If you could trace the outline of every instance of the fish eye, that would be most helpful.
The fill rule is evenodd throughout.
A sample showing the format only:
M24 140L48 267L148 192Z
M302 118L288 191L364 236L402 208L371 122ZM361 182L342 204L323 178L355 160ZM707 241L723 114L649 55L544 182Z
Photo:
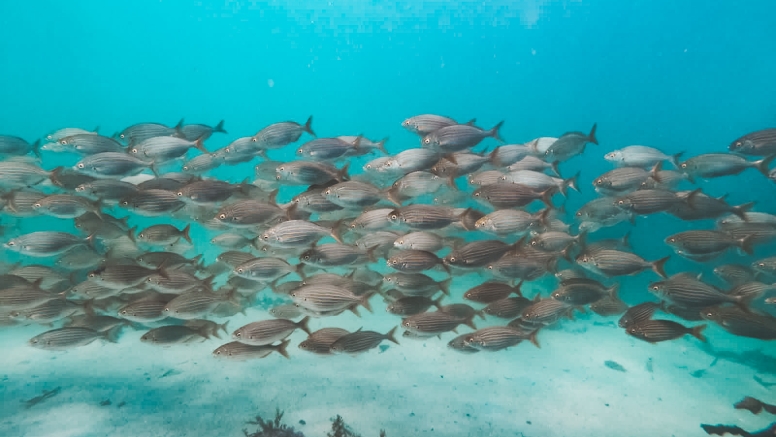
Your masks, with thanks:
M128 206L128 201L123 201L121 202L122 206Z
M396 220L398 218L396 214L392 214L391 216L391 220Z
M241 274L245 271L241 268L238 268L237 271L237 273Z
M241 334L238 330L238 332L235 332L234 335L236 338L241 338Z
M219 219L223 220L226 219L226 214L223 213L219 215Z
M424 138L424 143L426 144L430 144L430 139L426 138L425 140Z
M33 206L33 208L37 208L36 209L41 207L41 204L39 203L35 203Z
M735 147L741 147L742 145L743 144L739 141L735 143Z
M687 164L685 163L683 163L679 166L682 168L686 168L687 166Z
M80 169L83 169L84 168L84 164L83 163L79 163L78 165L77 163L77 167Z
M454 257L450 257L450 262L455 262L456 260L456 258Z
M371 169L372 167L372 165L370 164L368 164L364 167L367 169Z
M270 237L266 234L262 235L262 237L264 240L268 240L269 238Z
M6 244L9 246L14 246L15 244L15 242L11 241L10 241Z
M493 270L493 265L490 265L486 268L489 270Z
M137 154L138 152L137 148L133 148L131 151L131 153Z
M659 289L660 288L656 285L654 285L650 288L654 291L658 291Z
M183 195L183 193L182 192L178 192L176 193L178 197L184 196Z

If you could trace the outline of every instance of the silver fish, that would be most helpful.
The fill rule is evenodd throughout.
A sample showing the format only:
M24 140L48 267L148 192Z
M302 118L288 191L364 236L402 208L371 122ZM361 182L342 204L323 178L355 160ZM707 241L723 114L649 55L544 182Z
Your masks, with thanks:
M467 125L455 125L443 127L426 135L422 141L423 147L439 150L446 153L461 151L475 146L488 137L492 137L499 141L503 141L499 135L499 131L503 124L503 120L489 130L484 130L475 126Z
M314 137L317 136L311 128L312 118L310 115L304 125L291 121L275 123L264 128L252 137L258 148L265 149L276 149L297 141L305 131Z
M373 331L364 331L360 330L356 332L344 335L335 341L330 347L331 353L340 353L355 354L365 352L378 346L383 340L387 340L399 345L394 335L397 328L393 327L388 333L383 334Z
M564 161L583 152L587 143L592 143L597 145L598 141L596 137L597 124L594 124L589 134L585 134L581 132L573 132L567 133L558 138L544 153L544 159L549 162L554 161Z
M81 327L66 327L47 331L29 340L30 345L39 349L48 350L67 350L73 348L87 345L98 339L102 339L113 343L117 342L117 331L111 330L103 332Z
M769 165L776 155L770 156L757 161L749 161L741 156L721 153L713 153L696 156L680 163L679 170L687 174L691 181L697 178L712 178L738 174L749 168L755 168L767 177L769 172Z
M49 231L39 231L19 236L8 241L3 245L8 249L28 256L43 257L58 255L67 251L74 247L83 245L92 246L93 236L84 238L63 232Z
M753 132L738 138L729 145L729 151L747 155L766 156L776 154L776 129L771 128Z
M217 358L221 358L238 361L243 361L251 359L259 359L264 358L273 352L276 352L288 359L289 357L286 349L290 341L286 340L277 345L272 345L254 346L235 341L223 345L214 350L213 356Z
M74 166L74 169L83 173L96 177L122 177L135 175L153 166L153 162L144 161L125 153L113 152L105 152L85 157Z
M274 319L250 323L234 331L231 337L235 340L245 344L257 346L268 345L277 341L281 341L293 333L296 329L300 329L310 335L311 333L308 327L309 317L305 317L300 322L295 322L285 319Z
M670 161L676 167L678 167L678 159L684 153L682 152L672 155L668 155L653 147L638 145L633 145L605 154L604 157L607 161L611 162L620 167L652 167L662 161Z

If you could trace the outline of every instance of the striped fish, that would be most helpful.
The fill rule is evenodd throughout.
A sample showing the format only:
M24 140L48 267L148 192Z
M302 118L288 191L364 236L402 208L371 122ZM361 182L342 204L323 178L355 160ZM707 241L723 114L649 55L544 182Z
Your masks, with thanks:
M138 214L148 216L157 216L169 214L179 210L185 206L185 203L179 199L176 193L160 189L150 189L141 191L134 195L120 200L119 205L123 208L128 209Z
M550 325L556 323L560 318L564 316L572 318L573 306L561 301L553 299L541 299L535 301L521 312L521 318L525 321L534 324Z
M687 200L679 198L674 192L664 190L646 189L637 191L616 199L615 204L617 207L637 215L646 215L666 211L674 207L677 204Z
M483 351L499 351L516 345L527 338L522 331L508 327L488 327L476 331L467 335L464 341L467 346ZM530 335L534 336L538 330Z
M423 137L444 127L458 125L459 123L453 119L448 117L432 114L421 114L404 120L402 123L402 127ZM473 119L470 123L474 123Z
M515 286L514 287L506 283L493 281L489 281L469 289L463 294L463 298L472 301L482 303L491 303L508 297L513 293L522 296L521 289L522 281Z
M467 344L466 339L471 334L464 334L456 337L449 342L448 343L448 347L458 352L466 354L470 354L479 352L480 350L471 346Z
M543 191L539 191L526 185L503 182L483 186L474 191L472 195L474 199L487 203L497 209L522 207L528 205L536 200L541 200L548 208L553 208L551 200L552 195L558 190L555 186Z
M153 166L152 162L145 161L125 153L117 152L105 152L87 156L74 165L75 170L85 174L99 178L104 177L122 177L135 175Z
M690 328L669 320L646 320L639 323L630 325L625 332L634 337L651 343L655 343L679 338L689 334L706 343L706 339L702 333L707 325L700 325Z
M459 124L443 127L428 134L422 139L421 143L423 147L439 150L444 153L457 152L473 147L480 143L484 139L490 137L494 138L499 141L504 142L499 135L499 131L504 122L502 120L489 130L484 130L472 125L461 125Z
M729 145L729 151L747 155L766 156L776 154L776 129L772 128L753 132L738 138Z
M727 233L719 231L705 230L692 230L678 233L670 236L665 239L666 244L683 251L692 255L699 255L717 253L724 251L732 247L737 247L748 254L752 254L752 239L746 237L738 239L732 237Z
M169 314L164 311L168 301L163 299L147 298L134 301L118 309L118 316L124 319L140 323L156 322L167 318Z
M317 136L311 128L312 118L310 115L304 125L291 121L276 123L270 125L264 128L257 133L252 138L258 148L263 149L277 149L297 141L305 131L314 137Z
M91 246L93 241L93 236L83 238L69 233L53 231L39 231L34 233L25 234L7 241L4 245L7 249L18 252L25 255L39 257L46 257L60 254L78 246Z
M239 328L233 332L232 337L235 340L245 344L257 346L268 345L286 338L298 328L310 335L311 333L308 327L309 317L304 317L301 321L295 322L285 319L273 319L250 323Z
M321 355L326 355L331 354L331 345L335 343L340 338L350 333L348 331L340 328L323 328L310 334L308 338L300 343L298 347L302 350Z
M592 254L586 253L580 254L576 259L577 264L589 270L603 275L608 277L637 274L646 269L650 268L656 273L662 277L667 278L664 269L664 265L671 257L666 257L656 261L652 262L647 261L635 254L623 251L610 249L603 249Z
M487 314L497 317L507 319L512 319L523 313L523 311L533 304L531 301L521 296L515 297L506 297L489 303L481 312Z
M354 354L365 352L378 346L383 340L387 340L399 345L394 335L397 328L393 327L388 333L383 334L373 331L364 331L360 330L356 332L344 335L335 341L330 347L331 352L337 354L341 353Z
M73 348L87 345L98 339L102 339L114 343L117 341L118 329L114 329L103 332L81 327L66 327L48 331L36 336L29 340L30 345L39 349L48 350L67 350Z
M410 273L401 272L384 275L383 281L395 287L403 293L409 296L429 296L440 290L445 294L449 296L449 287L452 281L449 279L441 281L437 281L427 275L420 273Z
M211 137L213 133L228 133L224 128L224 120L222 120L214 127L202 124L187 124L180 127L179 132L182 136L184 138L191 141L201 138L205 140Z
M208 291L192 291L180 295L170 300L164 308L164 313L171 317L178 319L187 320L196 319L210 314L217 306L230 301L234 302L232 293L227 293L221 294Z
M412 229L423 230L427 230L440 229L449 225L452 223L461 219L462 214L456 213L456 209L451 207L419 204L414 204L395 209L389 213L388 218L392 223L404 225Z
M264 345L260 346L250 345L235 341L223 345L219 347L212 353L214 357L238 361L243 361L251 359L258 359L265 358L273 352L277 352L288 360L290 358L287 352L288 340L286 340L277 345Z
M514 249L522 243L508 244L498 240L482 240L469 243L461 247L454 250L443 258L443 262L447 265L459 268L474 268L483 267L498 260L507 252Z
M327 228L317 224L303 220L290 220L278 224L269 229L261 235L261 240L268 245L276 247L301 247L308 246L325 236L330 236L340 243L341 241L338 229L340 223L336 223L332 228Z
M715 322L722 328L735 335L766 340L771 340L776 339L776 320L773 316L754 313L745 311L737 307L718 307L706 308L699 313L703 319Z
M74 152L83 155L90 155L107 152L124 153L124 148L119 142L112 138L92 133L84 133L69 136L62 138L58 141L59 146L63 147L65 151Z
M714 268L714 272L717 276L728 284L728 285L735 286L748 282L754 281L757 275L757 273L751 267L737 264L724 264L726 265L721 265Z
M210 336L206 334L204 329L194 329L186 326L178 325L171 325L152 329L141 336L141 341L158 345L165 346L188 343L196 341L204 341Z
M131 146L150 138L164 136L173 136L181 134L180 129L183 125L183 120L181 119L175 127L171 128L159 123L139 123L126 128L118 134L118 138L126 142Z
M463 319L455 315L440 311L434 312L426 312L411 316L402 320L402 328L408 331L419 334L431 336L454 330L459 324L466 324L476 330L476 327L471 319Z
M262 225L285 217L286 213L273 202L271 203L249 199L247 200L241 200L224 206L216 213L215 218L230 227L252 227L258 225Z
M386 262L387 266L399 271L408 273L425 271L433 268L439 265L448 270L448 266L441 261L436 255L430 252L415 250L403 250L390 257Z
M265 281L270 282L289 274L293 272L297 272L301 275L301 269L302 265L294 266L291 265L283 259L267 257L253 258L236 266L233 271L234 274L244 278L256 281Z
M675 275L664 281L656 282L649 285L649 291L666 301L682 307L699 308L727 303L731 303L745 307L754 296L734 296L723 293L718 289L697 279L691 275L679 274L681 275Z
M628 309L618 321L618 326L622 328L627 328L632 325L648 320L650 320L656 311L663 308L663 303L648 302L644 302Z
M480 231L500 236L515 235L520 235L528 232L538 219L535 215L522 210L506 209L501 209L486 215L476 221L475 228Z
M340 311L361 305L371 312L371 307L368 301L370 294L360 296L356 295L350 290L341 286L315 283L317 284L303 286L293 291L289 295L294 302L300 306L307 309L318 312L325 312Z

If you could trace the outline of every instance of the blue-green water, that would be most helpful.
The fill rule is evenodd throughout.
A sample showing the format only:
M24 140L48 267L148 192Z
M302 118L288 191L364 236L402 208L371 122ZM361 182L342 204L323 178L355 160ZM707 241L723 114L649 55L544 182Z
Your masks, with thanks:
M431 2L350 2L147 1L131 2L1 2L0 16L0 132L33 141L61 127L95 128L108 136L138 122L215 124L223 118L228 134L216 134L205 143L211 152L277 121L313 119L317 137L362 134L371 139L389 138L386 147L391 154L419 146L417 137L400 127L404 118L423 113L441 114L489 128L504 119L501 135L510 144L587 129L597 122L600 146L589 144L584 154L560 165L564 177L580 172L580 193L571 192L565 204L569 216L595 195L589 182L612 167L602 155L631 144L646 144L687 157L726 150L731 141L747 133L775 126L776 31L771 23L776 4L755 0L742 5L603 1ZM31 349L26 341L50 327L28 324L0 328L0 435L17 436L151 436L238 435L254 415L270 416L276 407L286 410L285 421L308 436L323 436L337 413L365 437L385 428L387 435L506 436L605 436L704 435L699 423L731 423L753 431L770 423L766 413L756 416L731 406L746 395L774 403L772 391L752 378L776 381L772 342L735 337L714 325L706 329L711 348L690 337L652 346L629 337L609 319L588 313L541 333L541 350L526 343L497 353L461 355L445 347L454 334L424 341L398 339L401 344L357 356L317 357L296 349L304 334L293 333L288 362L276 353L262 360L234 363L210 357L219 340L160 349L140 342L144 328L126 329L117 344L95 344L61 353ZM713 221L688 223L663 213L598 231L589 239L617 238L630 231L633 250L650 261L672 253L661 240L682 230L713 227ZM755 211L776 213L776 185L752 169L738 175L698 182L706 193L723 196L732 206L756 200ZM329 326L385 332L399 323L375 297L375 313L312 320L313 329ZM727 262L748 263L774 254L774 245L762 244L751 257L733 251L704 265L673 256L667 267L668 273L701 272L713 283L712 267ZM0 218L6 239L41 229L73 231L72 221L47 217L16 218L4 213ZM617 279L623 300L632 305L651 298L645 286L657 276L648 272ZM211 263L222 250L208 243L217 232L192 224L193 252ZM253 163L219 167L206 175L235 182L254 176ZM246 323L269 318L265 305L257 304L228 319L230 331ZM450 302L462 302L461 293L488 275L467 274L454 279ZM79 156L43 152L43 168L74 165ZM547 297L557 282L549 275L523 288L530 298L536 291ZM129 224L142 228L157 223L187 224L183 219L132 217ZM291 161L298 146L311 138L305 134L299 142L268 154L273 159ZM27 410L21 403L57 386L61 393ZM4 263L40 261L8 251L0 254ZM377 154L350 160L353 174ZM278 200L286 203L297 191L283 189ZM603 364L614 360L627 370L619 373ZM491 150L499 143L488 138L479 149ZM115 206L111 215L128 215ZM265 299L281 299L264 290Z

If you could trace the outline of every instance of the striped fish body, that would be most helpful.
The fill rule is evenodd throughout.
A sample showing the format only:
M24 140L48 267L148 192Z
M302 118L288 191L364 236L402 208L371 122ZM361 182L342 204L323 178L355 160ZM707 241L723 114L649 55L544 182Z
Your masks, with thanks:
M498 240L483 240L466 244L460 248L452 251L451 253L444 257L443 262L447 265L463 269L483 267L498 260L506 253L514 248L514 246Z
M444 228L453 222L459 220L459 215L455 214L455 209L451 207L417 204L394 209L388 216L390 221L396 224L402 224L412 229L421 230L431 230Z
M332 165L324 162L295 161L279 165L276 169L277 179L286 185L322 185L332 181L336 181L340 182L344 180L347 173L347 167L341 171Z
M591 279L582 278L580 279L571 279L561 282L559 288L552 292L551 296L553 299L561 301L571 305L588 305L597 301L612 293L616 293L617 285L610 290L599 282Z
M253 227L257 225L262 225L285 216L285 212L276 205L255 200L242 200L224 206L216 213L215 218L221 222L231 227Z
M64 298L62 296L46 291L40 289L31 284L27 285L19 285L0 290L0 306L4 311L21 310L29 309L53 300Z
M284 276L297 270L296 267L292 266L282 259L276 258L261 258L254 258L238 265L233 272L238 276L256 281L265 281L270 282Z
M29 256L44 257L58 255L71 249L77 246L87 245L91 244L91 239L79 237L65 232L49 231L39 231L19 236L19 237L9 240L5 245L6 248Z
M29 309L18 312L17 319L24 320L39 324L45 324L49 325L75 313L80 310L80 306L69 301L61 299L56 299L41 304Z
M89 281L94 281L106 287L117 289L122 289L134 287L146 281L152 275L156 274L157 270L150 269L135 265L109 265L104 268L91 273L87 276Z
M469 354L480 352L480 350L471 346L467 344L466 339L471 334L464 334L456 337L448 343L448 347L460 353Z
M96 177L122 177L135 175L150 167L153 163L147 162L125 153L115 152L105 152L87 156L75 165L75 170Z
M758 161L750 161L743 157L736 155L719 153L701 155L691 158L680 164L679 169L687 174L692 178L711 178L738 174L749 168L756 168L767 175L767 168L772 158L768 158Z
M584 152L586 144L589 142L594 144L598 144L595 134L598 125L594 124L589 134L581 132L572 132L566 133L561 136L548 147L544 154L544 158L547 162L558 161L564 161L572 157Z
M636 274L648 268L655 266L657 263L650 263L639 256L633 253L610 249L602 249L591 255L587 254L580 255L576 260L582 267L609 277L616 276L631 275ZM655 270L660 274L660 269Z
M700 325L693 328L689 328L675 322L667 320L646 320L628 327L626 331L631 336L651 343L655 343L680 338L688 334L692 335L698 338L702 341L706 341L701 332L707 325Z
M356 332L344 335L338 339L331 345L330 349L332 353L339 353L356 354L365 352L378 346L384 340L388 340L396 344L400 344L394 339L394 333L397 327L395 327L385 334L373 331L364 331L360 330Z
M402 328L411 332L431 336L454 330L456 327L465 321L456 316L440 311L435 312L427 312L408 317L402 320Z
M537 219L534 215L521 210L505 209L501 209L486 215L475 223L475 228L481 231L501 236L512 235L519 235L528 232Z
M216 180L206 179L189 183L177 191L176 195L185 201L189 201L198 204L210 204L219 203L227 200L242 188L240 184L236 185L227 182Z
M353 143L337 138L317 138L303 144L297 151L297 155L316 160L334 160L344 156L352 150L357 151L359 147L359 142Z
M291 121L276 123L270 125L264 128L252 137L259 148L264 149L274 149L281 148L294 142L298 141L302 134L306 132L313 136L316 136L311 127L312 115L304 125Z
M391 226L392 222L389 220L389 216L393 209L394 208L380 208L364 212L351 222L350 229L356 231L367 231L384 230Z
M193 289L193 288L202 286L209 290L207 283L192 274L180 269L173 269L165 272L164 274L160 273L155 273L147 278L146 281L149 287L161 293L172 294L179 294Z
M531 187L525 185L502 182L484 186L474 191L473 196L475 200L480 200L489 204L498 209L522 207L527 205L536 200L543 200L543 202L548 203L548 199L543 197L544 193L538 191Z
M736 286L748 282L754 281L757 275L757 274L751 267L737 264L724 264L726 265L721 265L714 268L714 273L721 279L731 286Z
M107 152L124 153L124 147L117 141L112 138L92 133L86 133L84 134L77 134L63 138L58 141L59 145L64 146L67 150L84 155L90 155Z
M159 123L140 123L130 126L119 133L118 137L127 143L131 146L140 143L145 140L150 138L164 136L173 136L178 134L177 128L182 125L182 119L178 126L171 128Z
M434 254L430 252L415 250L404 250L397 253L388 259L386 263L390 267L398 271L411 273L416 272L420 272L431 269L439 265L444 265L440 259Z
M22 138L8 135L0 135L0 155L25 155L31 152L38 154L39 152L37 149L40 143L31 144Z
M217 358L222 358L235 361L244 361L252 359L258 359L265 358L273 352L276 352L289 359L286 349L289 341L285 341L278 345L267 345L257 346L245 344L240 342L234 341L221 346L213 352L213 356Z
M623 209L639 215L646 215L669 210L682 201L674 192L663 190L639 190L620 198L616 199L616 206Z
M732 152L748 155L765 156L776 154L776 129L772 128L770 129L765 129L747 134L737 139L730 144L729 149Z
M390 284L403 293L409 296L427 296L441 290L446 293L449 281L444 281L438 282L432 278L422 273L408 273L400 272L386 275L383 279L386 283Z
M603 316L614 316L622 314L628 309L628 306L616 296L607 296L590 305L590 309L597 314Z
M93 212L100 213L100 206L89 200L83 197L65 194L58 194L45 197L32 206L41 213L55 217L62 218L74 218L82 215L87 212Z
M224 121L222 120L214 127L202 124L191 124L183 125L180 129L180 133L182 137L190 141L193 141L200 138L205 140L211 137L213 133L227 133L223 128Z
M387 311L392 314L402 316L410 316L424 312L432 306L438 305L438 302L424 296L405 296L391 303L387 306Z
M422 141L423 147L434 148L445 153L458 152L475 146L488 137L493 137L498 139L498 131L503 123L503 121L490 130L484 130L472 125L462 125L458 124L444 127L432 132L424 137Z
M693 308L700 308L727 303L739 304L745 301L742 296L733 296L725 294L716 288L701 281L687 276L675 276L664 281L653 283L649 285L649 291L657 295L661 298L669 302L679 306Z
M356 266L365 264L371 261L369 254L356 247L339 243L331 243L320 245L306 251L300 255L300 262L316 267L321 268L344 266Z
M666 238L666 243L687 253L700 255L721 252L726 250L734 246L740 247L748 252L752 251L751 250L748 239L742 240L737 240L733 238L727 233L718 231L702 230L691 230L672 235Z
M48 331L33 338L29 342L30 345L37 348L47 350L67 350L73 348L87 345L98 339L104 339L115 342L115 340L105 332L96 331L91 329L78 327L66 327Z
M290 293L291 299L300 306L316 312L320 312L341 311L360 304L367 303L364 297L355 295L351 290L337 285L319 284L302 286Z
M508 297L513 293L520 295L520 285L513 287L506 283L491 281L489 281L472 288L468 290L464 293L463 298L472 301L482 303L491 303Z
M573 307L566 303L553 299L543 299L532 304L524 309L521 314L521 318L525 321L534 324L550 325L556 323L562 316L570 316L572 311Z
M549 268L554 264L555 255L544 252L538 253L508 252L497 261L487 266L488 271L498 278L509 279L535 280L547 273Z
M675 163L680 154L672 156L666 154L657 149L651 147L638 145L633 145L606 154L604 159L619 166L638 167L651 167L662 161L669 160Z
M308 338L299 344L299 348L305 351L321 355L327 355L331 354L331 345L345 335L349 334L349 331L339 328L323 328L310 334Z
M773 316L746 312L737 307L714 307L705 309L700 312L702 318L716 323L724 329L735 335L765 340L771 340L776 339L776 320Z
M402 122L402 126L406 129L423 137L444 127L453 126L458 124L456 121L448 117L431 114L424 114L411 117Z
M601 175L593 181L593 185L596 191L606 196L621 195L638 189L649 177L651 173L641 168L631 167L623 167L612 170Z
M499 351L516 345L526 338L524 334L520 331L509 327L490 327L478 330L466 336L465 341L466 345L482 351Z
M487 314L504 319L511 319L521 315L524 310L533 304L531 301L521 296L515 297L506 297L489 303L482 311Z
M46 171L35 165L29 164L22 162L0 161L0 187L19 188L35 185L50 177L50 172Z
M310 334L307 324L310 317L306 317L297 323L286 319L274 319L250 323L234 331L232 335L233 339L242 343L255 346L268 345L286 338L298 328Z
M393 242L393 246L399 249L409 249L422 250L430 252L436 252L443 249L445 247L444 240L441 236L430 232L420 231L412 232L399 237Z
M149 216L156 216L163 215L177 211L184 207L185 203L181 201L175 193L169 191L158 189L150 189L142 191L131 197L123 199L119 202L120 206L131 210L138 214Z
M618 326L622 328L627 328L632 325L651 319L654 314L658 309L662 308L662 304L651 302L644 302L628 309L618 321Z
M376 204L385 197L381 190L368 183L356 181L344 181L336 184L324 190L322 194L331 202L345 208L358 208L367 207Z
M96 180L77 186L75 191L81 194L106 201L118 201L123 198L137 194L139 190L136 185L126 182L110 179L94 179Z
M218 167L222 164L223 160L219 156L214 153L205 153L200 155L195 156L190 159L186 160L182 167L182 171L189 174L201 174Z
M153 344L164 346L194 342L195 341L204 341L208 337L198 330L179 325L171 325L152 329L141 336L141 341Z
M439 160L440 154L438 151L429 149L407 149L390 158L388 162L383 165L387 171L407 174L416 171L428 170Z
M325 235L334 235L332 230L304 220L290 220L278 224L274 226L261 235L262 242L274 247L301 247L308 246L316 242Z
M163 311L167 305L167 301L154 299L142 299L123 306L118 311L119 317L138 323L146 323L159 321L165 319L169 315Z

